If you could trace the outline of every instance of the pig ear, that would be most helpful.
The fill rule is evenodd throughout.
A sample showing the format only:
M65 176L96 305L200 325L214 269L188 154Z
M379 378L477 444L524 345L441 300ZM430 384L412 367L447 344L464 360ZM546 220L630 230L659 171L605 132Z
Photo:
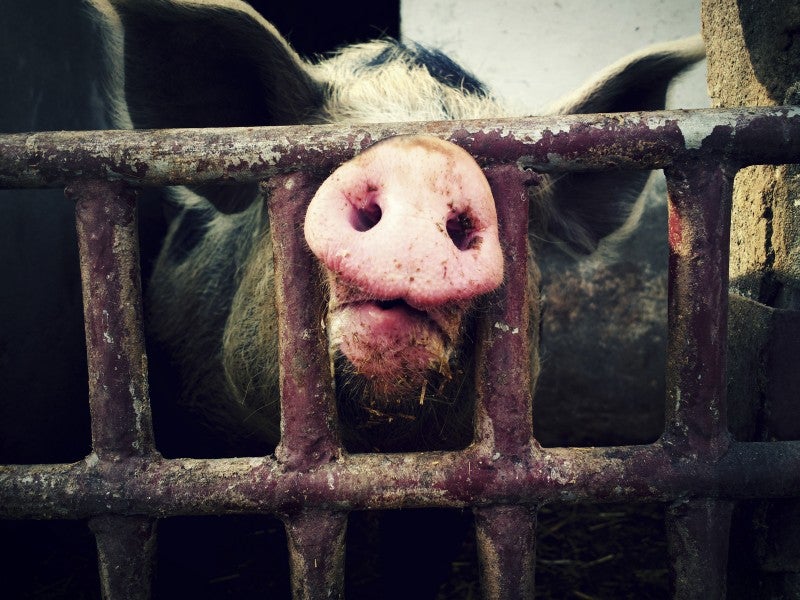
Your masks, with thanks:
M609 67L596 78L552 106L547 112L551 114L580 114L656 110L665 108L667 90L673 79L687 68L706 57L700 35L650 47L627 57ZM649 172L639 171L596 173L570 173L556 178L550 190L551 201L548 230L550 235L574 252L589 253L595 250L600 240L621 228L636 211L636 202L649 176Z
M320 106L321 86L312 76L307 66L276 29L247 4L238 0L90 0L100 12L110 40L110 53L115 52L124 76L117 76L118 125L139 128L179 128L275 125L308 122ZM253 198L234 186L204 186L200 192L225 213L239 210Z

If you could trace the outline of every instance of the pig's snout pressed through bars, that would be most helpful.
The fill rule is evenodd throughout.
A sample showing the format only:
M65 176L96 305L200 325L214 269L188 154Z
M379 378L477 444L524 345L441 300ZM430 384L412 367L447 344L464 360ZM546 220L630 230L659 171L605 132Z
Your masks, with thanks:
M309 207L305 223L305 240L326 269L342 283L375 300L403 300L409 305L423 310L456 301L465 301L497 288L503 278L503 259L499 241L495 206L489 185L475 160L456 145L430 136L398 136L380 142L336 170L320 187Z

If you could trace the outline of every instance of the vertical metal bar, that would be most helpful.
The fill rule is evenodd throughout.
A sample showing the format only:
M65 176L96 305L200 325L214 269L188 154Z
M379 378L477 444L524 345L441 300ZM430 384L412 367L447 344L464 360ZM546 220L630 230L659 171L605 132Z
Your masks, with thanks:
M480 569L480 578L483 598L490 600L534 599L535 551L537 510L526 506L507 506L497 505L488 507L475 509L476 525L476 536L478 548Z
M275 455L291 469L305 470L334 459L342 453L326 340L322 334L320 324L324 314L321 283L314 275L317 271L316 264L301 235L306 209L319 184L317 179L305 173L296 173L273 178L268 182L270 229L275 260L276 298L278 315L281 407L281 440Z
M727 565L729 545L729 532L733 503L704 499L676 503L669 507L667 515L667 539L672 561L672 579L673 597L677 600L708 600L725 598L727 586Z
M148 600L151 596L151 586L156 545L157 520L141 516L102 515L92 518L89 523L90 527L96 538L97 544L102 597L106 599L133 600Z
M344 581L345 535L347 523L347 514L327 511L307 510L294 515L290 518L285 518L290 562L291 582L294 600L339 599L344 598Z
M147 360L144 347L136 206L136 191L119 182L81 181L72 183L65 190L67 197L75 201L82 281L89 378L89 396L94 454L100 462L112 462L136 456L157 456L154 443L147 377ZM151 518L102 515L88 521L96 537L103 598L109 599L149 599L157 523Z
M726 451L729 441L727 424L725 364L727 345L728 269L733 170L730 166L691 161L666 169L669 204L669 272L668 313L669 325L667 377L666 438L687 454L716 459Z
M675 448L677 455L709 466L726 452L730 439L727 428L725 367L727 338L729 236L734 169L731 165L688 161L666 170L669 202L669 279L668 312L669 326L666 423L664 440ZM701 499L674 505L665 518L673 569L672 578L675 598L683 600L725 598L726 572L731 503Z
M506 264L504 283L493 302L488 306L478 359L476 433L477 443L484 446L492 456L503 455L525 460L533 443L531 380L531 351L535 352L537 331L529 332L529 311L538 311L537 296L529 291L528 209L527 185L535 178L531 173L521 172L514 164L488 168L485 172L495 199ZM485 598L494 599L534 598L534 582L536 510L527 506L497 506L474 509L482 591Z
M490 167L486 172L497 207L500 236L504 249L505 267L504 283L487 308L484 331L479 345L478 368L477 440L479 444L489 444L493 452L516 456L526 455L533 438L531 386L531 352L535 345L537 331L529 331L529 313L538 310L537 295L529 293L529 268L534 266L528 255L528 202L527 184L532 180L532 173L520 171L514 164Z
M338 428L338 421L326 343L320 325L324 312L320 281L315 276L316 264L301 235L306 209L319 184L317 179L303 173L274 177L268 182L270 227L275 260L276 300L278 313L281 402L281 440L275 454L290 470L307 470L340 457L343 453ZM289 546L292 593L295 600L342 598L344 593L344 540L348 514L328 511L302 510L284 517Z
M147 360L144 348L136 209L136 191L119 182L82 181L73 183L65 189L67 196L76 202L76 216L79 244L89 376L89 397L92 420L93 450L101 460L148 455L155 452L147 380Z

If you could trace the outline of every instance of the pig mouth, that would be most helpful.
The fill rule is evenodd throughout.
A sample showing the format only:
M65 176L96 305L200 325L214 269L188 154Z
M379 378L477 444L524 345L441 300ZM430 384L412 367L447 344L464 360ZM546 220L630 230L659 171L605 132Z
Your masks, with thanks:
M388 390L394 387L417 387L423 384L431 372L446 374L451 353L454 325L451 311L435 309L425 310L413 307L403 299L380 300L373 299L348 302L333 308L329 314L329 338L332 351L340 351L359 375L364 376Z

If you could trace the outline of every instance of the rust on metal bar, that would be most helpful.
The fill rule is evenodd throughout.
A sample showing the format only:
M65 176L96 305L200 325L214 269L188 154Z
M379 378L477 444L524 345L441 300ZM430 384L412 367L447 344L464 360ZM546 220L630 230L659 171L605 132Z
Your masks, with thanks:
M677 502L670 506L666 517L668 545L673 558L671 574L671 585L674 600L725 600L727 585L727 567L730 523L733 506L733 502L722 502L706 499Z
M536 296L528 293L528 265L527 219L519 216L528 214L528 184L535 176L519 169L516 165L504 165L486 169L486 175L491 187L498 213L498 224L504 252L505 268L503 285L489 300L483 319L483 330L479 343L477 383L476 432L477 443L484 445L487 453L526 457L533 438L531 388L531 340L529 332L529 310L538 310Z
M77 171L92 179L122 179L137 185L167 185L258 181L283 173L304 170L325 174L378 140L401 134L428 134L447 139L465 148L483 165L519 162L540 171L666 168L685 155L726 157L743 165L800 162L800 107L774 107L745 109L717 109L600 115L568 115L514 119L356 125L328 125L250 128L129 131L54 132L0 135L0 188L60 187L72 181Z
M155 555L157 522L153 519L146 517L106 515L101 515L90 519L89 525L96 538L102 591L102 597L106 599L149 600Z
M531 338L529 330L529 310L538 310L538 295L529 292L529 257L527 219L519 216L528 214L528 185L538 181L538 176L530 172L521 171L516 165L499 165L488 168L486 172L498 212L498 224L503 247L505 264L503 285L489 300L482 318L482 330L478 343L477 365L476 442L486 455L496 459L501 456L512 457L520 462L527 461L535 444L533 437L531 384L531 347L536 347L537 334ZM484 598L496 600L534 597L533 579L536 512L525 505L497 505L475 509L476 536L478 543L481 585Z
M665 439L675 444L677 452L691 454L700 461L713 460L725 453L729 440L727 423L725 362L727 353L728 277L730 222L733 181L736 169L725 162L715 164L689 160L666 170L669 214L669 273L668 306L667 395Z
M281 398L281 440L275 455L291 470L305 470L333 460L342 455L337 416L326 343L320 325L324 312L320 281L313 275L318 272L313 257L298 232L302 230L306 208L320 182L307 174L299 173L274 178L270 182L270 218L275 258L276 298L279 329L279 355Z
M481 585L483 597L488 600L532 600L534 596L534 585L535 547L537 516L536 509L525 506L508 506L499 505L475 509L476 525L476 534L481 572Z
M712 464L726 453L731 440L727 425L726 373L730 230L733 183L736 167L726 161L685 160L666 169L669 219L669 278L668 301L667 400L664 440L674 445L676 455L701 464ZM732 503L708 499L675 502L666 516L666 528L672 566L674 597L681 600L720 599L725 598L728 545Z
M326 342L320 325L325 310L314 260L300 234L307 206L321 181L304 172L271 178L269 182L270 231L275 259L276 302L278 314L281 415L281 440L275 452L276 458L287 471L306 471L338 459L343 455ZM283 518L289 546L292 593L295 599L329 598L340 599L344 597L344 541L348 513L308 508L306 502L299 500Z
M121 182L89 181L72 182L65 190L68 197L75 201L83 296L89 380L89 397L92 431L93 453L87 460L108 463L132 457L158 457L154 443L147 377L147 360L144 345L136 209L136 191ZM155 519L142 516L116 516L107 514L93 517L89 523L96 537L103 598L149 598L155 541Z
M158 517L242 513L276 513L316 506L332 510L378 509L408 507L462 507L478 505L601 502L666 502L689 497L708 497L726 499L800 497L800 442L735 442L717 463L703 466L675 459L674 446L659 443L647 446L588 448L548 448L541 453L533 452L525 464L501 456L494 460L473 449L456 453L390 454L354 454L306 472L289 472L273 457L222 459L127 459L111 465L86 461L62 465L0 465L0 516L10 518L83 518L98 514L144 514Z
M320 598L330 598L334 600L344 599L344 583L345 535L347 520L347 513L334 513L312 509L300 511L285 520L290 559L291 581L293 596L296 600Z
M101 182L89 180L71 183L66 189L67 196L75 201L83 292L89 378L89 398L92 421L93 452L100 460L149 455L155 453L147 376L147 360L144 348L136 209L136 192L121 182Z

